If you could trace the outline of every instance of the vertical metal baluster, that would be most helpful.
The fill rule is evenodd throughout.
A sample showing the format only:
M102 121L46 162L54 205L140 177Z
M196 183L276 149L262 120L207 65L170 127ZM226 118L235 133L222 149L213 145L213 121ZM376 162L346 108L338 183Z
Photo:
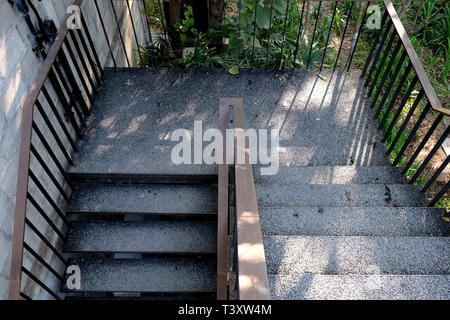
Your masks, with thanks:
M142 0L143 4L145 20L144 27L144 33L145 31L145 25L146 23L148 31L150 42L150 44L153 45L153 41L151 31L151 27L148 19L147 10L146 0Z
M396 166L400 161L404 153L414 137L420 126L425 118L426 114L428 113L431 108L431 104L429 103L428 103L420 115L416 123L413 128L409 134L400 151L395 159L392 166ZM407 170L403 172L406 173Z
M390 51L395 40L396 33L394 32L393 31L390 38L386 48L384 52L379 65L375 73L375 76L371 79L367 78L368 82L367 86L370 86L367 96L370 97L372 94L374 88L377 84L377 81L385 65L386 61L389 56ZM400 44L401 42L400 38L395 48L394 49L400 49ZM395 50L394 51L390 60L390 62L394 62L392 61L395 60L395 55L394 57ZM385 74L389 73L390 69L386 68L384 75ZM381 86L385 83L381 82Z
M293 67L295 68L296 66L297 54L298 54L300 35L301 37L303 26L303 18L305 6L305 0L303 0L302 9L300 19L300 23L296 41L296 47L294 53L294 63Z
M383 128L392 109L403 87L403 86L407 79L412 68L412 64L410 63L404 73L400 81L399 85L398 85L394 94L391 99L390 103L386 109L384 114L382 120L379 125L379 129ZM378 110L379 111L381 110L381 106Z
M35 282L48 293L54 298L57 300L61 300L61 298L53 291L40 280L26 268L23 265L22 268L23 273L24 273Z
M69 223L64 214L57 204L56 203L52 198L45 187L42 184L37 177L30 168L29 171L29 176L34 183L43 195L46 198L48 202L65 224L68 225Z
M415 76L411 83L398 108L387 130L384 135L383 141L384 143L389 136L393 128L401 114L401 112L405 106L416 84L417 84L418 78L419 77Z
M20 297L24 299L25 300L32 301L32 300L29 296L22 292L20 292Z
M70 37L73 43L77 54L87 78L88 78L89 83L93 92L97 91L96 90L96 86L92 78L85 60L80 48L76 40L75 34L73 30L69 30ZM90 102L92 106L93 100L92 95L90 91L87 91L88 97L90 101ZM71 49L69 53L71 55L71 59L75 61L75 57ZM91 66L95 71L95 66L91 64ZM79 75L80 79L83 79L82 76Z
M65 111L66 115L75 131L78 138L82 139L81 130L77 122L73 113L72 112L72 107L67 99L53 70L50 70L49 75L49 79ZM49 102L51 99L49 95L48 96L48 92L46 97ZM45 96L46 91L42 90ZM70 94L68 94L69 98L70 101L70 99Z
M365 20L367 13L369 7L371 2L369 1L366 6L358 33L353 49L348 63L347 72L350 70L351 65L355 52L356 51L360 36L362 32L364 24L365 24Z
M424 95L424 91L425 90L421 89L413 104L404 120L397 133L386 154L390 154L393 150L398 142L407 124L411 118L420 102Z
M382 110L383 107L391 92L391 90L395 83L397 79L398 75L405 60L406 56L406 51L404 51L399 61L393 74L390 82L387 87L385 91L382 99L377 109L374 117L376 118ZM372 102L371 107L375 108L376 101L375 98ZM378 97L379 96L374 97L377 99Z
M426 134L422 140L420 144L416 149L413 155L410 159L403 171L403 173L406 173L413 164L416 159L425 146L428 141L432 135L443 118L443 114L439 114Z
M86 116L89 115L89 109L87 105L80 89L71 68L64 51L62 46L58 54L58 57L64 71L71 87L73 93L75 97L75 101L79 103L82 113L80 119L84 122Z
M74 151L78 151L78 149L64 122L63 121L58 111L47 90L44 85L41 90L46 100L57 120L64 133L70 144L74 150Z
M386 81L388 76L391 72L392 67L396 59L398 54L401 47L401 41L399 40L396 45L396 46L384 73L381 81L379 86L378 86L373 100L372 101L371 108L373 108L377 100L383 89L383 87ZM373 90L377 84L377 81L374 81L367 95L370 98L372 95ZM405 53L404 51L401 57L401 58L399 63L402 64L405 58L406 51Z
M42 133L33 120L32 127L33 129L36 134L44 147L54 162L60 172L64 177L66 181L70 181L70 179L67 174L64 168L54 153L53 150L46 140Z
M66 201L69 202L70 198L64 189L58 181L46 163L42 158L33 145L31 145L31 152L47 174L50 179Z
M140 61L142 61L142 56L141 49L139 44L137 35L134 22L133 16L130 5L129 4L129 0L126 0L127 6L130 16L130 18L134 35L138 51L139 57L140 57Z
M450 162L450 155L449 155L440 166L427 183L422 189L421 192L425 193L432 185L442 172L447 166Z
M131 65L129 61L128 55L126 49L125 43L123 38L120 26L120 21L119 23L118 17L116 12L115 7L113 3L113 0L110 0L110 2L113 13L116 23L118 30L119 36L122 46L126 59L128 67L132 66Z
M431 160L437 151L441 146L450 133L450 126L447 126L447 127L442 135L436 143L425 159L421 165L417 170L414 175L408 183L413 184L422 173L425 168Z
M86 22L83 14L80 7L80 14L82 25L86 35L86 39L87 39L94 57L96 63L94 64L92 59L88 53L89 51L85 45L85 44L82 45L85 47L86 53L86 54L90 60L90 64L91 63L94 71L95 70L96 73L98 71L93 66L95 66L99 69L101 74L103 74L103 69L94 44L91 36ZM84 37L83 38L80 28L79 30L80 40L84 43Z
M333 71L334 72L337 66L339 59L343 43L348 26L352 11L354 2L352 1L350 6L344 29L341 40L338 52L334 66Z
M328 32L327 36L326 45L324 49L324 51L320 66L320 71L322 71L324 60L325 62L325 58L327 49L330 36L333 25L334 19L336 14L338 1L335 1L335 3L332 16L331 23Z
M71 47L69 39L67 38L66 44L66 48L73 65L80 81L88 99L90 104L92 105L93 101L93 97L92 96L85 80L82 72L79 65L78 66L77 60ZM90 110L89 110L86 105L87 111L86 109L86 114L89 115L90 114ZM85 60L82 58L84 57L80 57L80 62Z
M167 29L167 25L164 14L164 7L161 3L161 0L158 0L158 2L160 9L161 21L163 28L165 37L165 41L168 41Z
M68 162L69 164L73 165L73 162L71 157L64 146L64 145L61 140L53 126L50 120L44 110L43 107L39 101L40 100L36 100L35 105L37 107L39 114L40 114L52 135L61 152L64 156Z
M274 0L271 0L270 16L269 21L269 27L268 40L266 54L266 64L265 69L269 68L268 67L268 60L269 52L270 42L271 34L272 22L273 10L273 6Z
M65 266L68 266L69 264L68 262L62 255L46 238L34 225L29 219L25 217L25 223L38 237L41 241L45 243L50 250L54 253Z
M364 77L371 62L373 54L374 53L376 48L379 43L378 41L383 31L383 30L388 14L387 10L385 10L382 19L380 26L380 30L379 31L376 35L373 40L372 46L367 59L365 65L361 74L361 78L363 78Z
M376 67L378 60L388 36L390 34L390 30L392 26L392 21L389 21L387 28L383 37L376 52L374 57L373 62L369 70L364 86L368 86L369 81L371 81L372 74Z
M69 110L74 110L77 115L77 116L80 121L80 123L82 123L84 118L82 112L78 107L78 105L76 102L76 98L74 93L71 89L67 83L66 78L62 72L58 62L56 59L53 67L60 80L58 83L61 83L68 96L69 100L68 104L69 108Z
M105 37L113 62L114 67L117 68L117 64L115 59L114 54L112 50L111 44L109 40L105 26L103 20L100 10L98 5L97 0L94 0L94 3L96 7L97 12L99 16L100 21Z
M239 8L238 13L238 37L242 45L241 32L241 14L242 4L242 0L239 0L238 4ZM237 58L238 66L240 66L240 60L241 50L241 46L239 46L239 50Z
M90 96L89 100L92 106L92 95L96 90L96 86L92 77L85 59L77 40L75 33L73 30L69 30L70 38L71 39L78 57L79 60L80 58L81 66L82 66L91 87L92 91L92 94L89 90L89 96ZM96 70L95 65L91 64L91 66L92 70ZM95 78L100 83L100 79ZM74 60L74 59L71 54L71 59ZM94 75L97 76L96 72L94 72Z
M308 69L309 68L310 60L312 52L314 42L315 38L316 31L319 18L322 1L320 1L318 6L316 19L313 33L311 43L309 52L308 57L306 69Z
M59 280L62 281L64 280L62 276L59 274L58 274L56 270L41 257L40 257L38 253L31 248L25 241L23 244L25 249L38 261L48 270Z
M439 192L430 203L428 206L431 207L435 206L440 199L444 196L449 189L450 187L450 181L448 181L444 187Z
M255 44L256 34L256 30L257 22L256 24L257 11L257 7L258 5L257 0L255 0L254 3L254 19L253 24L254 22L253 35L252 51L251 60L251 67L254 67L254 56Z
M287 5L286 11L285 14L285 20L283 34L282 41L281 54L280 69L284 68L283 67L284 61L283 53L284 49L285 36L286 32L286 27L288 22L289 16L289 12L290 0L288 0Z
M36 210L55 232L58 236L64 243L65 239L65 238L62 233L47 214L46 213L39 204L29 192L27 192L27 198Z
M91 68L97 83L97 86L93 83L91 84L94 92L96 92L101 82L101 74L103 73L103 69L95 63L88 48L81 29L77 29L77 34L79 38L84 51L89 63L90 68ZM89 77L90 81L93 82L88 68L87 67L83 54L77 40L75 33L71 29L70 31L73 42L78 55L80 56L80 59L85 66L86 64L86 73Z

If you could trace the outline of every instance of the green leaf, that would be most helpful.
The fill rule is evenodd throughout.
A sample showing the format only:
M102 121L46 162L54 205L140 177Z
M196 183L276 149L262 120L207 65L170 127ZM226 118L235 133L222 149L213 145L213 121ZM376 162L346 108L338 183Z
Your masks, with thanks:
M267 29L269 28L270 20L270 8L266 7L262 7L260 5L257 9L256 20L258 26L263 29Z
M287 3L286 1L274 1L273 4L273 6L278 12L283 13L286 11Z
M181 41L184 41L182 42L186 41L187 37L187 35L182 33L181 35L180 33L180 37Z
M230 54L234 57L236 57L240 55L240 54L243 50L243 46L242 41L236 38L233 38L230 42L229 46L230 52Z
M229 69L229 73L233 75L239 74L239 67L237 66L233 66L233 67Z

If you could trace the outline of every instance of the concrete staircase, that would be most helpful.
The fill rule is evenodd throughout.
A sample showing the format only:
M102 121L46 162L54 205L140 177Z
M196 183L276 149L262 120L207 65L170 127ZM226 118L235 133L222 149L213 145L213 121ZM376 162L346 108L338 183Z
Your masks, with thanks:
M450 283L450 229L441 219L443 210L426 207L426 200L417 187L407 185L399 169L391 167L358 73L323 73L321 78L313 72L248 70L234 77L225 70L184 69L144 69L106 70L103 85L97 96L74 167L70 168L70 176L77 185L68 212L71 222L64 250L82 271L82 289L73 291L63 287L71 299L118 299L215 298L216 262L217 167L204 165L174 165L169 157L175 143L170 141L170 132L181 127L192 131L194 120L202 120L204 129L217 128L219 97L243 97L247 128L280 128L280 173L274 176L261 176L255 165L255 180L272 295L273 299L450 299Z
M63 252L71 255L70 264L79 266L81 273L81 288L77 290L70 290L63 284L63 292L70 293L69 299L83 299L96 297L103 299L115 298L194 299L214 298L216 289L217 201L217 188L210 184L174 184L174 178L168 177L170 184L154 184L150 177L145 183L102 183L108 175L103 175L102 181L95 182L94 178L89 178L90 183L78 183L68 211L70 223L66 242L63 247ZM129 181L136 181L137 177L129 176ZM190 180L187 175L181 181Z
M353 166L313 166L309 167L281 167L278 176L256 176L258 202L260 207L261 222L272 295L274 299L448 299L450 290L450 230L449 226L440 219L445 211L435 208L427 208L425 197L416 186L407 185L398 168L378 166L357 167Z

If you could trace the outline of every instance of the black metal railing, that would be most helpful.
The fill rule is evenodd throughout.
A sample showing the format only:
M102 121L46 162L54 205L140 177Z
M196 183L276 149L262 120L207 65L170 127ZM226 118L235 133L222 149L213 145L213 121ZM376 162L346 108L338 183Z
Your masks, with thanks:
M63 276L54 263L48 261L36 246L26 241L24 232L30 232L46 246L60 265L67 266L68 262L62 253L61 246L65 239L68 222L63 208L70 200L73 186L66 168L73 163L72 154L78 150L76 141L82 137L82 130L98 89L101 84L104 66L130 67L143 60L148 53L146 45L152 43L152 27L146 13L151 4L159 6L162 26L161 36L167 39L167 21L161 0L135 0L139 5L139 17L133 12L129 0L93 1L89 3L96 13L90 25L81 11L81 28L71 30L63 23L49 52L43 52L44 59L35 82L24 103L23 112L14 226L9 299L33 299L35 295L22 289L22 275L26 276L55 299L62 298L46 281L37 277L33 269L23 264L24 251L60 282ZM368 95L380 123L394 165L403 165L406 174L416 167L409 183L417 182L449 133L449 128L445 129L419 166L415 161L450 111L442 107L390 1L385 0L377 5L384 11L379 31L373 32L365 28L366 20L372 13L367 9L375 2L353 1L336 2L326 1L286 1L286 8L275 13L276 0L268 0L269 20L261 29L255 5L248 43L241 43L235 56L228 63L242 67L315 69L319 72L325 69L350 71L360 66L354 62L361 38L372 39L372 46L362 72ZM406 149L411 147L418 131L434 112L434 121L411 156L404 160ZM427 191L450 161L448 156L440 167L424 180L423 191ZM341 9L346 13L339 21L339 38L335 47L330 46L332 32L337 18L336 12ZM243 42L246 37L240 27L229 34L231 43ZM91 35L92 22L104 36L104 41L94 41ZM434 206L450 187L448 181L429 204ZM103 16L106 11L110 12L115 30L113 35ZM38 225L30 215L31 209L44 219L46 226ZM143 33L146 37L145 43L139 43L138 19L142 19ZM130 50L125 41L127 31L133 36L135 52ZM350 39L350 31L353 35L351 47L344 51L345 39ZM350 19L356 9L363 19ZM123 20L129 19L129 30L124 30ZM244 9L239 9L237 19L243 19ZM288 21L298 19L294 30ZM411 105L410 96L417 91L417 95ZM106 56L99 55L106 45ZM74 5L81 5L83 0L75 0ZM300 4L289 12L292 3ZM306 9L307 3L313 6L311 11ZM53 192L49 191L48 185L55 186ZM120 52L125 59L117 59ZM399 123L402 112L406 114Z
M74 186L67 171L67 167L73 164L72 153L78 151L77 140L82 138L82 129L89 114L96 92L101 84L103 69L98 52L99 47L92 37L90 27L81 9L82 0L75 0L74 5L79 7L81 24L80 28L71 29L63 22L48 53L42 45L38 51L43 60L36 79L24 102L23 110L19 162L19 171L16 195L9 295L10 299L32 299L40 295L25 291L34 286L24 286L22 279L24 275L39 288L55 299L61 299L60 294L49 283L50 279L40 279L33 270L44 270L48 273L39 272L39 275L50 274L61 282L68 262L61 250L61 244L65 242L65 236L69 222L64 209L71 198ZM118 8L122 14L126 11L131 20L132 30L139 55L141 53L133 14L139 13L139 18L146 19L141 13L146 5L144 0L137 1L133 12L128 0L120 1L93 1L98 15L94 20L101 23L114 66L117 66L113 50L114 43L108 39L100 8L111 6L116 24L115 32L119 37L128 65L131 66L126 50L121 24L127 17L118 15ZM18 2L27 4L33 14L26 17L32 33L37 33L33 26L33 19L40 27L44 24L32 0ZM35 261L24 265L24 254ZM147 20L145 25L149 29L143 33L150 35L150 27ZM30 243L26 239L34 239Z
M383 0L385 10L381 23L381 27L373 39L372 45L361 76L365 78L365 85L368 89L367 95L371 100L371 106L375 111L375 115L380 121L379 127L383 132L384 140L388 145L388 154L392 156L393 166L403 166L403 173L408 176L410 185L419 181L423 187L421 192L427 192L448 164L449 157L434 172L430 172L429 164L450 133L450 127L445 127L444 118L450 115L450 110L443 108L412 45L410 40L390 0ZM448 190L450 186L448 181L439 192L432 196L429 205L434 207ZM418 131L427 132L423 137L417 137ZM423 160L418 160L419 155L425 153ZM434 144L431 140L432 136L437 137ZM426 124L427 120L432 122L430 127ZM419 138L420 144L413 144ZM430 151L424 148L430 144ZM418 93L415 97L411 97L414 92Z

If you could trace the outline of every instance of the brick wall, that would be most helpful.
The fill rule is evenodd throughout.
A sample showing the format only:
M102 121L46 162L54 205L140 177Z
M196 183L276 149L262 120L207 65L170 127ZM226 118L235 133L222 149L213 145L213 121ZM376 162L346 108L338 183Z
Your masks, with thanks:
M0 177L0 299L7 299L9 282L11 246L17 175L22 109L22 104L36 76L42 61L32 51L33 40L29 29L15 6L5 1L0 1ZM81 8L88 25L89 32L94 41L99 58L103 66L113 66L111 55L93 1L84 0ZM127 66L126 57L121 43L116 21L109 1L100 0L98 2L117 65L123 67ZM116 10L129 61L133 67L136 63L136 45L129 12L125 0L113 0ZM42 18L53 19L58 27L64 22L67 7L72 4L74 0L44 0L40 2L33 1ZM52 253L30 230L26 229L25 241L29 244L57 269L61 271L63 267ZM131 0L130 4L140 45L146 45L145 41L148 37L142 14L142 0ZM63 207L59 192L32 155L30 167L55 201ZM53 288L57 288L60 283L51 275L25 251L24 258L24 265ZM67 168L68 163L40 114L35 110L34 120L43 133L55 154L63 166ZM27 208L27 217L32 220L53 244L59 239L29 202ZM69 191L63 177L60 173L39 139L33 134L33 144L61 184ZM29 191L49 216L59 227L61 223L52 207L31 181ZM39 100L58 133L64 145L71 151L69 142L57 124L56 119L41 93ZM23 276L23 290L33 297L48 298L50 297L25 276ZM56 93L50 84L45 83L54 101L58 101ZM56 103L62 115L62 105ZM75 135L72 129L70 133L75 140ZM81 80L77 78L81 89ZM89 104L86 95L84 100Z

